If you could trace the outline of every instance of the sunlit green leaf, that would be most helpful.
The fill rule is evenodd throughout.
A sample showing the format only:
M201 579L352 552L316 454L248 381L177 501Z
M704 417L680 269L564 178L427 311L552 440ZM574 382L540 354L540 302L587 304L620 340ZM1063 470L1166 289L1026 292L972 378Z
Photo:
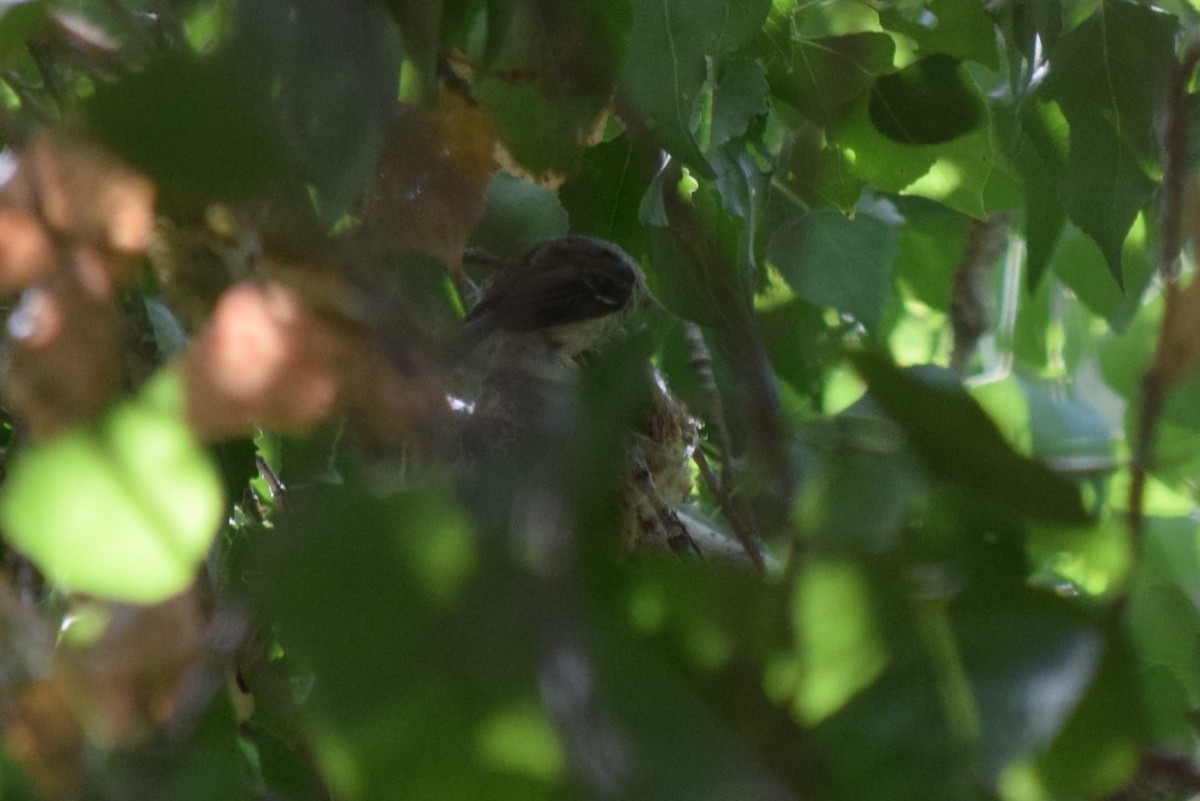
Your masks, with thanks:
M159 601L188 588L217 532L223 508L220 480L206 452L195 442L183 418L183 390L179 376L168 373L157 378L135 400L121 404L94 428L69 432L25 451L12 467L0 498L0 512L8 541L35 562L52 579L66 588L110 598L147 603Z
M962 61L972 60L994 69L999 65L994 24L983 0L932 0L912 10L893 5L880 12L880 22L885 28L905 35L914 40L921 55L946 54Z
M1125 271L1122 265L1122 245L1137 215L1149 199L1157 183L1154 121L1160 90L1168 84L1167 74L1173 59L1176 19L1153 9L1124 0L1103 1L1092 16L1079 27L1063 36L1052 54L1053 66L1041 92L1058 103L1070 125L1070 153L1061 190L1064 205L1071 220L1100 246L1109 270L1119 285L1124 285Z
M903 144L884 136L869 119L865 108L861 108L830 134L832 139L846 151L855 174L882 190L930 198L975 217L1014 205L1018 201L1017 186L996 152L988 125L981 126L962 136L938 145Z
M807 723L817 723L839 708L878 677L886 666L889 656L874 619L868 578L850 562L810 561L797 581L794 607L799 634L798 653L803 664L798 667L801 688L793 704Z

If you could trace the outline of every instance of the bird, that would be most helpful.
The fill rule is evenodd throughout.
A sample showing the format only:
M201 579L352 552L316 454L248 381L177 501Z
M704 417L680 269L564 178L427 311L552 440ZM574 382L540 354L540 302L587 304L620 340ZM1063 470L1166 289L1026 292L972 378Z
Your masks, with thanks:
M493 279L466 315L456 345L461 355L484 351L480 389L466 417L466 450L472 462L490 463L511 471L513 453L523 450L544 456L543 443L559 438L579 413L574 394L582 362L616 338L629 315L639 309L666 310L649 290L643 271L631 256L612 242L581 235L569 235L536 243ZM691 458L700 441L701 422L671 392L662 376L647 362L650 400L633 424L620 472L614 478L620 494L618 527L624 551L665 550L748 564L737 543L684 509L693 496Z
M568 235L537 243L526 250L512 266L498 274L467 314L456 344L459 353L470 353L490 343L507 345L507 358L515 351L526 351L538 357L572 359L598 347L620 327L629 312L638 308L662 308L647 287L641 268L624 250L609 241L581 235Z

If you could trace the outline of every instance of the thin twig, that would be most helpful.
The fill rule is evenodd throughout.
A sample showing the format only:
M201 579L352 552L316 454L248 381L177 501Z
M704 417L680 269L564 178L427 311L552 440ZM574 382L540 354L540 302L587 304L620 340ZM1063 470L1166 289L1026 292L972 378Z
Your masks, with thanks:
M722 461L722 469L719 486L721 492L726 494L730 491L733 454L732 440L729 434L725 416L723 402L715 379L712 357L699 326L690 322L684 322L683 334L688 345L690 362L706 401L708 417L717 434L717 441Z
M1188 46L1174 75L1166 102L1167 122L1164 137L1164 171L1160 223L1162 238L1159 262L1160 277L1164 284L1164 313L1154 362L1142 377L1141 406L1133 449L1128 504L1129 524L1135 554L1140 553L1144 530L1143 499L1147 474L1153 461L1158 419L1175 376L1163 369L1164 342L1175 328L1180 292L1178 284L1178 258L1181 247L1181 215L1187 164L1187 87L1200 61L1200 42L1193 42Z
M980 340L993 324L988 302L987 281L998 262L1007 242L1007 214L999 213L972 224L965 249L956 267L950 307L952 328L954 336L950 367L961 375L965 375Z
M716 499L734 534L758 572L764 571L765 565L757 544L758 540L751 516L744 513L744 506L737 500L735 491L733 446L726 422L723 404L713 371L711 354L697 325L689 322L684 324L684 335L689 347L690 361L706 400L708 420L716 432L722 463L719 479L714 475L701 451L697 448L694 459L711 490L714 483Z
M1188 120L1187 109L1187 87L1200 59L1200 42L1193 42L1185 51L1180 65L1173 78L1167 103L1164 139L1164 172L1162 186L1161 217L1162 239L1160 248L1159 269L1160 278L1166 282L1173 282L1178 278L1179 264L1178 258L1181 247L1181 211L1186 172Z

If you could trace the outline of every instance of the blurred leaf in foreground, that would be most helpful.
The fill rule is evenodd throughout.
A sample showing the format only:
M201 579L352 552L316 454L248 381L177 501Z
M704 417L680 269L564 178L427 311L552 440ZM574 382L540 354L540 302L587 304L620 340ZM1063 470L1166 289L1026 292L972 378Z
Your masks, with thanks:
M218 530L223 507L220 480L205 451L195 442L183 418L183 392L178 374L162 373L136 398L119 406L95 428L73 431L33 447L13 463L0 500L0 515L8 541L63 587L111 598L146 603L162 600L187 588Z

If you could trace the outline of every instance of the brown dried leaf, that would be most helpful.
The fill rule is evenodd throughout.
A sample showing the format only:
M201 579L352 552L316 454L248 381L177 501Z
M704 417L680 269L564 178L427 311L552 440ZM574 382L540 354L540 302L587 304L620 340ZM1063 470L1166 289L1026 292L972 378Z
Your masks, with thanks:
M33 216L21 210L0 206L0 291L9 292L27 286L45 277L54 265L54 249L50 239Z
M119 389L121 376L120 321L118 308L110 297L97 297L75 275L67 274L51 284L27 289L9 319L8 332L11 339L11 356L4 378L11 410L26 420L33 438L48 437L69 427L91 421L103 411Z
M371 249L423 253L457 270L463 247L484 213L484 191L497 167L494 157L497 136L490 118L478 108L452 92L443 92L433 110L405 103L397 108L379 163L375 181L364 200L363 223L358 236Z
M106 748L134 745L168 720L177 708L179 687L185 677L207 654L207 621L197 592L191 591L154 606L110 605L111 618L98 640L78 648L61 648L55 679L91 742Z
M263 287L242 283L232 287L219 299L208 326L185 356L183 362L188 391L188 416L194 430L204 439L220 439L252 433L258 425L285 430L302 430L317 424L333 411L341 386L336 365L349 356L343 336L308 312L291 290L275 284Z
M3 735L3 750L20 768L22 773L45 801L71 801L80 797L86 777L86 755L83 733L57 682L51 678L41 680L29 686L16 698L0 705L0 725Z
M35 135L21 157L19 186L27 188L36 204L35 208L54 232L124 252L140 252L146 248L154 222L155 188L148 179L125 166L111 154L98 146L61 133L43 131Z

